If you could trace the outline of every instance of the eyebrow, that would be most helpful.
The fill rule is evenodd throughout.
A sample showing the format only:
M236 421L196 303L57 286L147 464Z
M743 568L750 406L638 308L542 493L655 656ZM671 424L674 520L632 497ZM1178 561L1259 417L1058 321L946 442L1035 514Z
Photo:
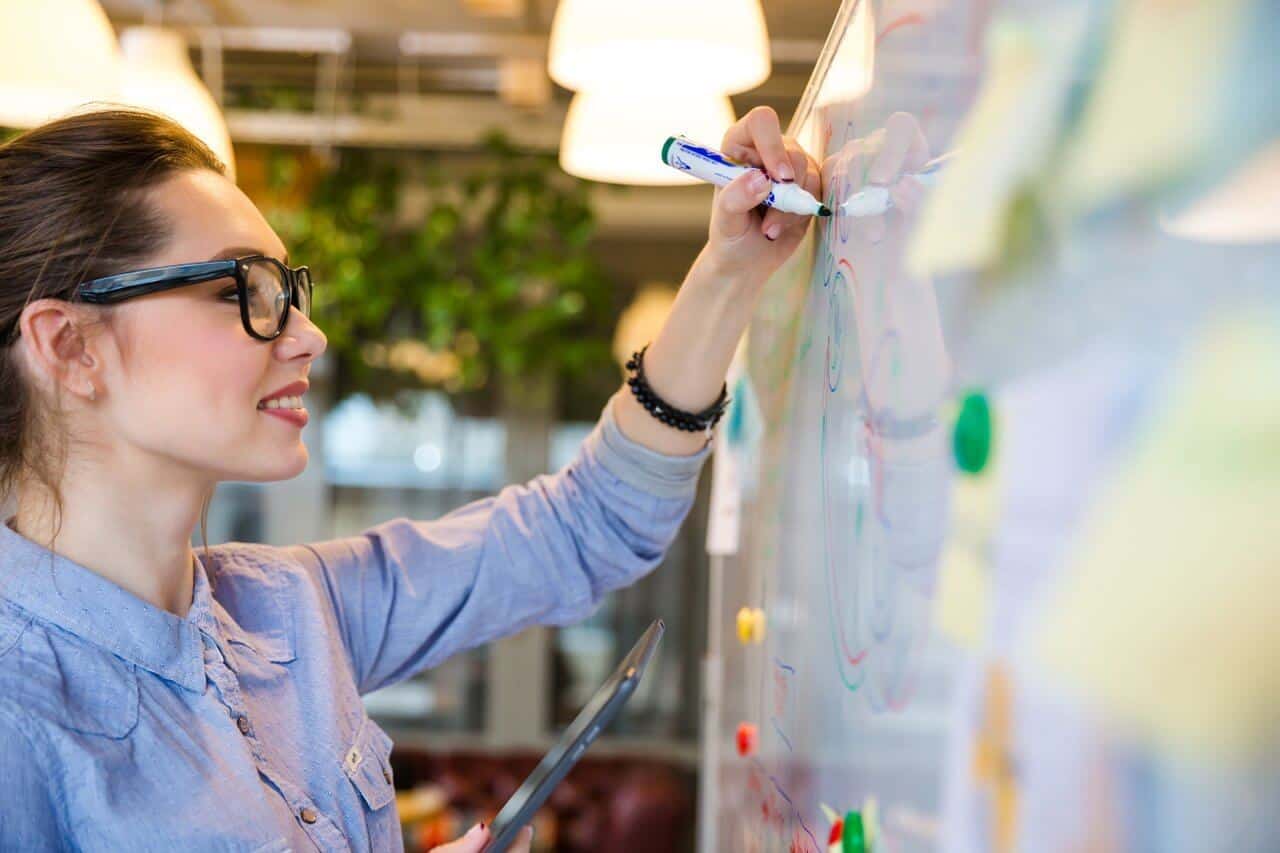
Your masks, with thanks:
M211 261L223 260L241 257L248 255L264 255L269 257L273 257L270 253L256 247L235 246L224 249L220 252L209 259ZM287 266L289 265L289 255L287 249L284 254L283 258L277 259Z

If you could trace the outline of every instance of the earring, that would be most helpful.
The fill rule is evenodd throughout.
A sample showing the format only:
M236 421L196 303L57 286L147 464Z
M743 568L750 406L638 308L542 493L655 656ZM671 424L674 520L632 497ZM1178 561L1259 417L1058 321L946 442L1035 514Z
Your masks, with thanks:
M91 382L90 386L89 399L92 401L96 401L96 390L95 386Z

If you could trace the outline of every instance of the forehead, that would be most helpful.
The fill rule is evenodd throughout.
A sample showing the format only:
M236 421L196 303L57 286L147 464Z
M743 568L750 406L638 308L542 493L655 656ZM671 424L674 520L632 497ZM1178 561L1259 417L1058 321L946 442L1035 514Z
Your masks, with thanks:
M153 261L158 265L191 262L209 259L230 246L254 247L263 253L279 258L285 257L285 247L252 201L233 183L221 175L208 170L193 170L177 174L148 191L148 198L159 213L168 219L171 230L170 239Z

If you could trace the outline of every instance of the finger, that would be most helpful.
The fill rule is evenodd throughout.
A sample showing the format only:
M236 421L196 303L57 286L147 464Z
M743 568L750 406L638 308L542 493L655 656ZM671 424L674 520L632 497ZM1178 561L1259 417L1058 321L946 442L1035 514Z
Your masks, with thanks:
M767 198L772 189L772 183L762 171L752 170L739 176L727 185L717 191L715 202L716 209L712 219L712 227L725 239L735 239L745 233L756 220L755 208Z
M724 213L735 215L748 213L765 201L772 189L772 183L762 171L752 170L739 176L719 190L717 204Z
M763 218L760 228L762 234L769 240L775 240L780 236L784 229L790 226L794 220L801 217L794 214L785 213L771 207Z
M480 853L485 844L489 841L490 835L488 828L483 824L476 824L464 836L450 843L432 848L432 853Z
M795 174L802 176L799 184L821 201L820 186L820 177L816 173L816 165L800 145L788 137L787 142L787 155ZM770 209L765 215L761 227L762 233L770 240L776 239L786 230L805 227L813 216L787 213Z
M821 168L818 163L806 155L806 161L801 182L802 186L816 198L823 202L825 193L823 188Z
M929 149L919 124L912 114L897 111L886 120L883 147L868 172L868 183L888 185L905 170L917 169L927 162Z
M771 107L761 106L754 109L728 129L724 138L722 148L732 148L736 151L746 148L757 152L770 176L778 180L790 181L795 179L796 174L792 169L786 150L777 114Z
M786 153L794 175L799 176L803 185L803 180L806 176L809 167L810 159L808 155L800 145L792 140L788 140L786 146Z
M905 215L914 212L923 197L924 187L916 178L905 176L896 182L889 190L890 198L893 204L893 208L898 210Z
M735 144L722 145L721 151L732 160L762 169L764 169L764 163L758 152L753 149L743 145Z

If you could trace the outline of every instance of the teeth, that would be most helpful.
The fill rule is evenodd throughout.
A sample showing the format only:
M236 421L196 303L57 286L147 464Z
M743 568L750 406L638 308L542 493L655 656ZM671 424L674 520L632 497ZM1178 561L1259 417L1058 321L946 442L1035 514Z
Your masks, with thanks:
M300 396L287 396L261 402L258 407L261 409L273 409L282 408L299 409L303 407Z

